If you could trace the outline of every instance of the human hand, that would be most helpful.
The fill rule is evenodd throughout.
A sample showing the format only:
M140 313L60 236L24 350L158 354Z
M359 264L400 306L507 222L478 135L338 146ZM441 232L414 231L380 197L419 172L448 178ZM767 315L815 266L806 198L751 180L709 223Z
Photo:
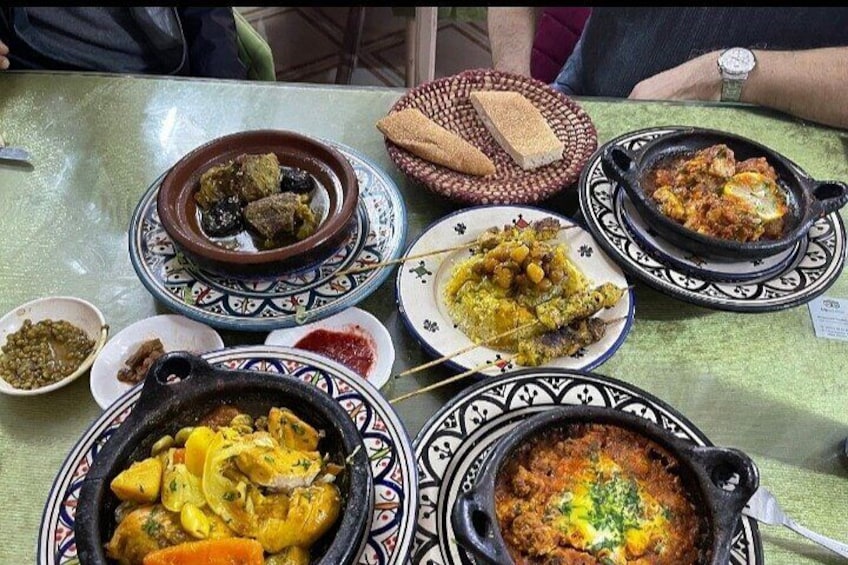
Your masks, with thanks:
M713 51L697 57L677 66L647 78L636 84L629 95L629 99L674 100L705 100L718 101L721 97L722 78L717 63L720 51Z
M9 50L7 46L0 40L0 70L4 70L9 68L10 62L7 56Z

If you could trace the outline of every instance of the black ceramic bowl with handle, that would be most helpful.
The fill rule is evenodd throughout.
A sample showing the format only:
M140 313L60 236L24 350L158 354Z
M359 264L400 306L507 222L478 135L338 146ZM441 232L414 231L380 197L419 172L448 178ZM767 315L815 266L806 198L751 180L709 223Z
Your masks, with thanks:
M498 474L517 448L546 431L565 428L577 424L604 424L619 427L637 433L661 446L677 459L681 481L693 499L699 501L700 518L708 526L707 547L702 548L707 559L697 565L726 565L735 528L746 503L759 485L759 475L757 467L749 457L740 451L730 448L699 446L676 437L652 422L636 415L610 408L581 405L558 407L533 416L518 425L500 439L483 464L472 488L457 497L451 517L458 543L480 563L503 565L513 563L499 528L495 507L494 493ZM718 483L735 475L739 478L733 490L726 490Z
M266 415L272 407L289 408L304 421L325 434L318 447L320 452L329 455L331 461L346 465L337 480L342 500L341 512L335 524L310 550L312 564L329 565L346 565L355 562L370 521L373 505L373 481L361 435L347 412L328 395L313 385L293 377L256 371L217 369L201 358L186 352L172 352L158 359L150 368L138 400L129 416L100 449L81 487L75 518L75 537L80 562L89 565L105 565L109 563L103 547L115 530L114 512L119 502L110 489L111 480L133 462L149 457L153 443L166 434L174 434L183 427L196 425L205 416L222 405L232 405L254 417Z
M848 184L838 181L818 181L813 179L789 159L762 144L740 136L715 130L699 128L688 128L654 138L635 152L616 145L610 145L601 156L603 169L610 178L621 184L640 214L659 235L677 246L702 256L740 260L762 258L774 255L790 247L806 234L817 219L838 209L848 203ZM691 154L717 144L724 144L734 152L737 162L754 157L764 157L777 173L778 183L786 196L788 209L782 234L779 238L742 242L705 235L688 228L663 214L652 196L648 175L660 164L672 158Z

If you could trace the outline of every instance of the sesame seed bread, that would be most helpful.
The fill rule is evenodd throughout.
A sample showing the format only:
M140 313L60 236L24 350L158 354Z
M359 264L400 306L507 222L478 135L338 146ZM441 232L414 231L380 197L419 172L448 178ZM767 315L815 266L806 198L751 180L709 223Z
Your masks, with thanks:
M563 158L564 143L558 139L539 110L522 94L512 91L472 91L469 96L470 101L489 132L499 144L523 170L531 170L550 164Z
M493 161L477 148L461 137L437 124L416 108L408 108L401 111L389 114L377 122L376 126L389 140L424 159L460 172L478 176L493 175L496 171Z

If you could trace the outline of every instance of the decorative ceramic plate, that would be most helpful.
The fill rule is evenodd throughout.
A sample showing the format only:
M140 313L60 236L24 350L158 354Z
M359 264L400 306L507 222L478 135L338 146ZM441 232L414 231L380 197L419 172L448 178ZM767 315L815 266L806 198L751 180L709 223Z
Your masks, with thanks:
M660 261L668 264L682 271L713 281L740 281L765 280L786 269L789 264L796 260L802 248L806 248L807 236L802 237L800 241L788 249L767 258L738 261L724 260L700 256L680 248L667 241L657 234L640 215L625 191L621 190L616 193L615 208L622 223L641 247L653 255Z
M473 484L482 464L499 439L526 418L553 407L564 405L591 405L608 407L636 414L654 422L679 437L701 445L712 445L703 433L684 417L662 401L631 385L600 375L583 372L552 369L529 369L495 380L484 380L462 391L428 421L417 436L414 443L419 475L419 517L411 562L433 565L456 565L468 563L468 559L457 545L449 517L458 494L467 491ZM732 544L730 565L761 565L763 561L761 541L755 520L743 516L739 522Z
M651 139L678 129L676 127L642 129L613 139L594 153L581 176L579 187L580 208L588 229L603 250L629 273L658 290L678 299L714 309L747 312L767 312L798 306L825 292L841 273L846 258L846 236L844 224L838 212L834 212L816 221L800 244L794 258L784 268L768 277L747 281L730 282L697 276L659 258L655 249L651 249L647 242L634 237L624 224L617 194L624 190L604 174L600 157L608 145L614 143L635 151Z
M388 155L405 174L434 192L456 201L469 204L534 203L549 197L576 182L584 165L597 146L596 130L588 114L573 100L544 83L529 77L488 69L466 71L425 83L413 89L397 101L391 112L415 107L438 124L462 137L491 158L496 168L496 174L482 177L461 173L421 158L386 139ZM474 90L515 91L529 99L542 114L555 134L565 144L563 160L526 172L498 144L486 128L467 97Z
M153 184L141 200L132 217L129 234L130 258L139 278L151 294L170 308L188 317L219 328L246 331L267 331L329 316L363 300L385 280L391 269L387 267L337 277L334 273L365 263L376 263L397 258L402 251L406 229L406 211L402 196L393 181L382 171L353 149L332 143L353 165L360 187L360 201L346 239L326 260L300 268L277 278L251 279L227 278L204 271L176 250L172 240L159 221L155 203L160 180Z
M474 342L455 326L442 295L456 264L468 257L469 251L479 235L489 228L507 225L526 226L539 219L551 217L558 219L561 225L574 226L560 231L557 240L567 246L570 259L595 286L609 281L624 289L628 283L622 271L598 247L589 233L567 218L549 211L527 206L483 206L465 209L440 219L426 229L408 249L406 256L418 255L467 243L470 247L406 262L397 274L397 292L399 309L408 328L433 356L441 357L469 347ZM570 356L553 359L545 366L575 369L591 369L603 363L621 346L630 330L634 314L634 295L630 289L613 308L602 310L596 317L611 321L602 339ZM507 360L512 354L481 345L450 359L445 363L456 369L467 370L504 358L505 360L480 371L487 375L499 375L522 367Z
M323 357L304 351L266 345L241 347L221 350L207 354L202 357L217 367L282 373L312 383L332 396L346 409L359 428L369 456L375 488L374 512L368 538L363 539L359 563L363 565L405 565L409 557L416 523L418 498L417 471L408 434L393 409L377 390L342 366ZM90 427L70 452L58 473L45 506L37 546L37 564L42 565L63 565L78 564L74 533L74 520L77 500L83 480L99 450L130 412L141 392L141 384L132 389L109 407Z

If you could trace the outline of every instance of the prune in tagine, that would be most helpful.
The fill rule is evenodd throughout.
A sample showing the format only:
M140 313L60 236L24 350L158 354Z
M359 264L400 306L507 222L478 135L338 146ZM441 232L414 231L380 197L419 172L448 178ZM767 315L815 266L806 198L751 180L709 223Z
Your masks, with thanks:
M220 200L202 213L201 226L206 234L213 237L223 237L233 235L241 231L243 224L243 215L239 195L233 195Z
M302 194L311 192L315 187L315 179L305 170L293 167L284 167L282 171L280 183L281 192L292 192Z

